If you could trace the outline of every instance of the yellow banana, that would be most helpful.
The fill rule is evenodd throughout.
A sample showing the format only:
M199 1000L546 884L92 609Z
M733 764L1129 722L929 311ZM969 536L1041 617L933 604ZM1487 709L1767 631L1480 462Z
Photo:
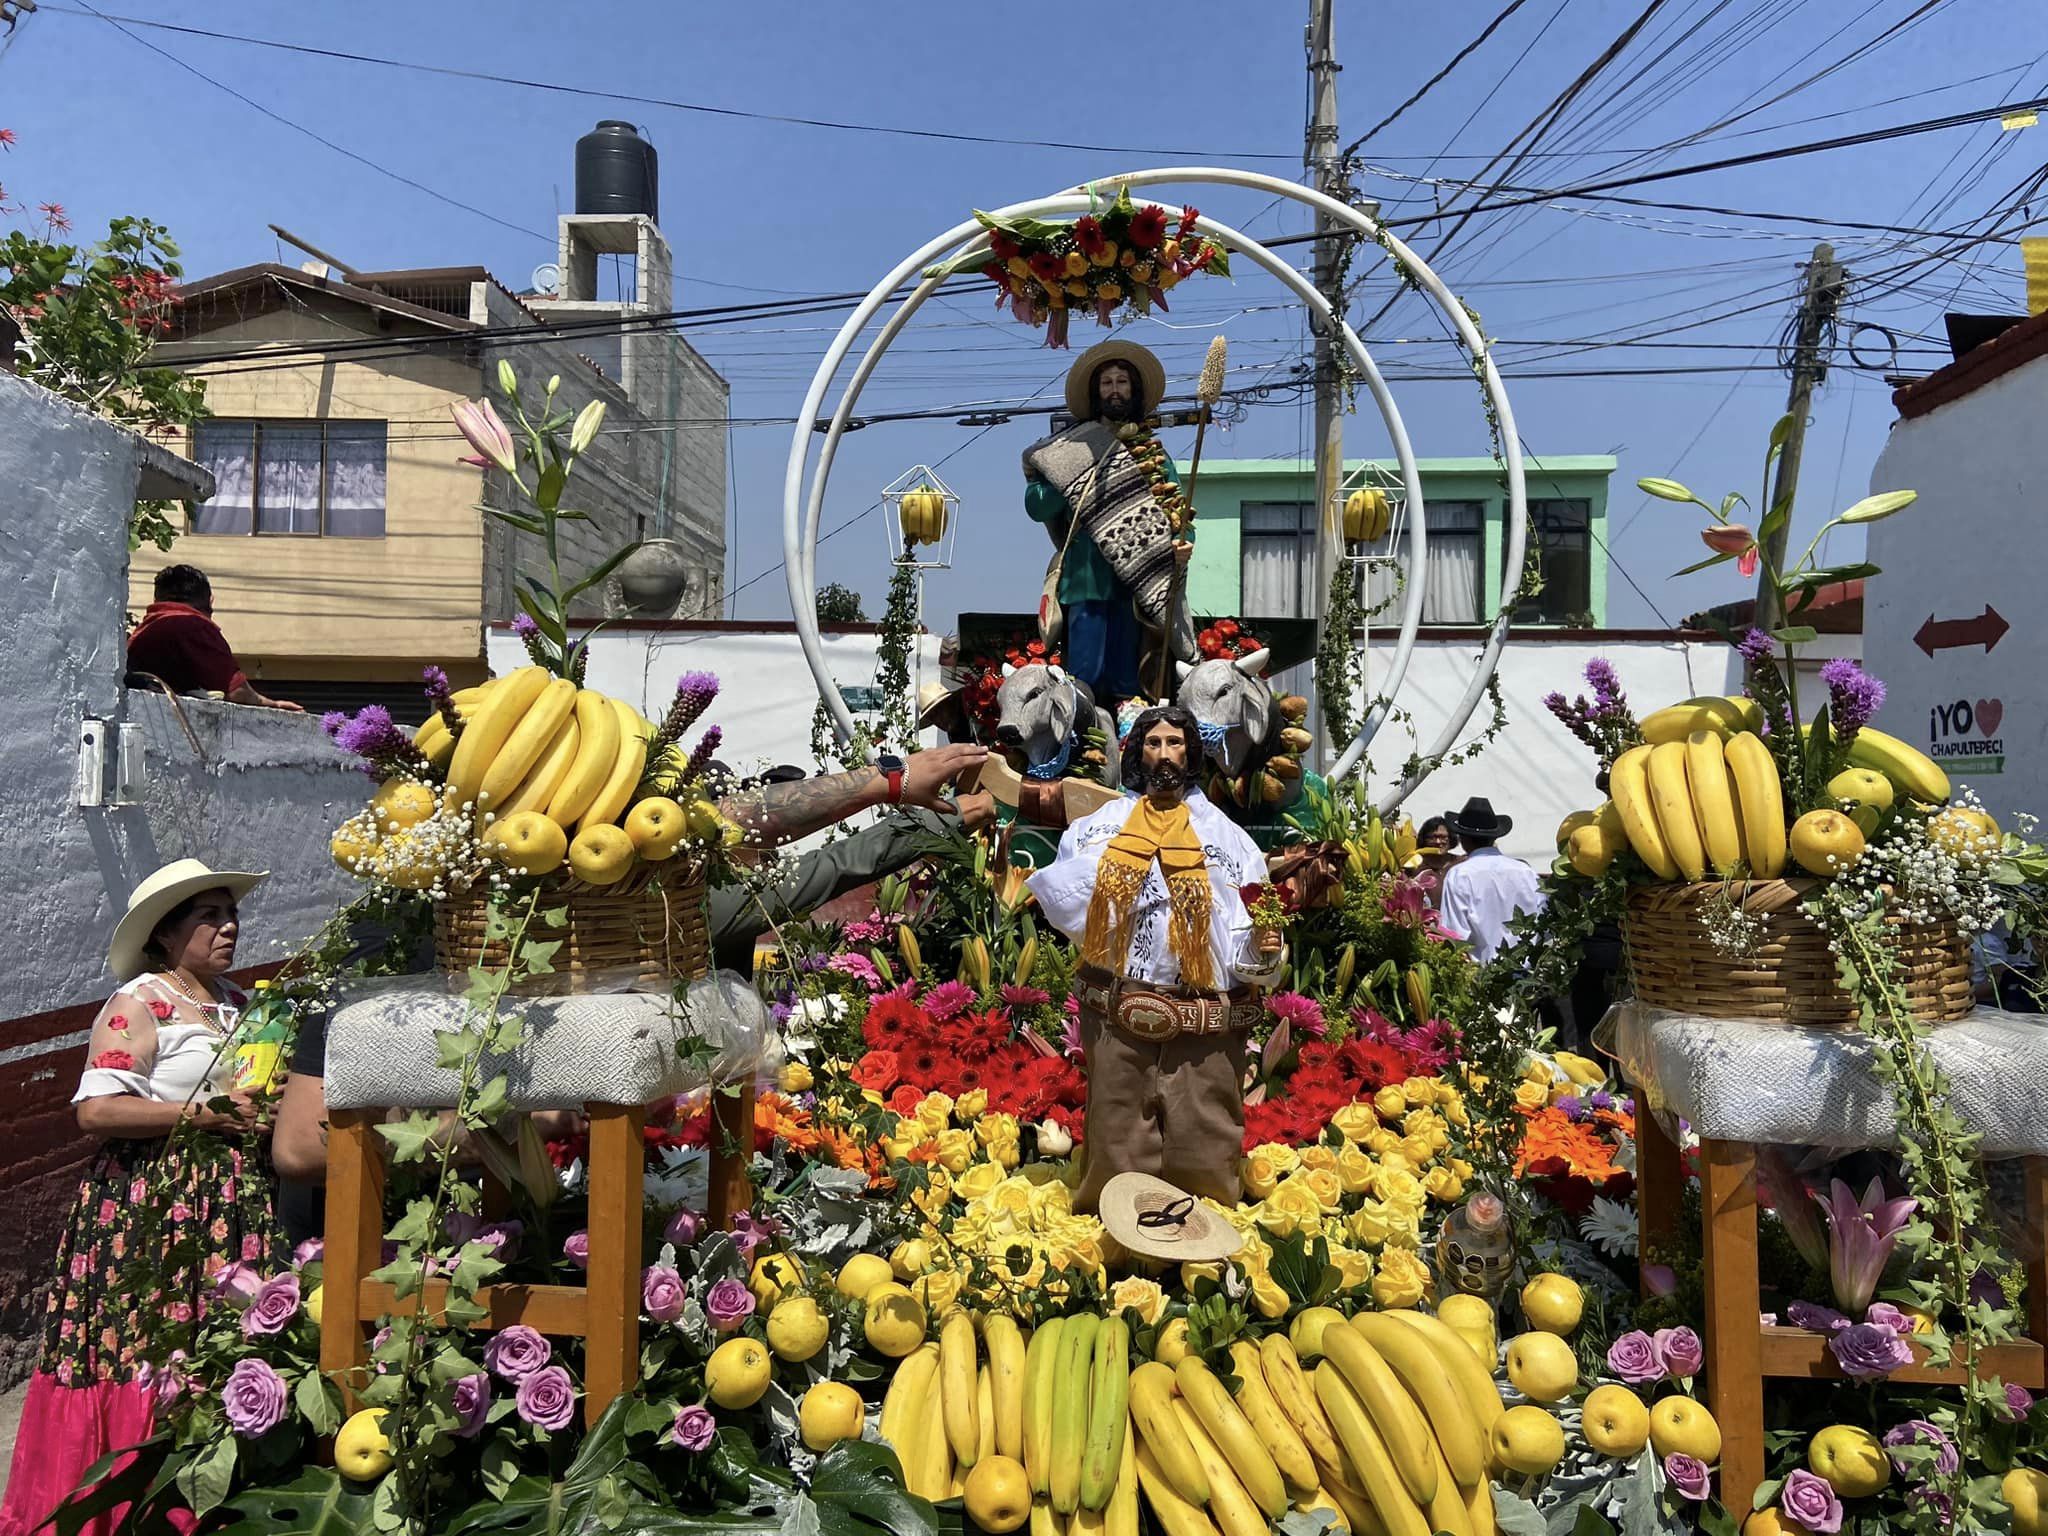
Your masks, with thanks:
M1231 1463L1208 1433L1184 1397L1174 1399L1173 1410L1200 1461L1210 1489L1207 1512L1223 1536L1269 1536L1270 1520L1237 1477Z
M1069 1317L1061 1344L1059 1368L1054 1380L1051 1449L1050 1495L1055 1511L1068 1516L1080 1507L1081 1465L1088 1422L1090 1376L1095 1340L1101 1325L1100 1317L1084 1313Z
M1717 874L1730 875L1745 859L1742 824L1737 812L1735 789L1726 760L1723 738L1715 732L1702 730L1691 733L1686 740L1687 779L1708 862Z
M547 684L490 763L478 787L478 805L485 813L500 814L506 802L547 748L564 721L573 714L576 684L558 677Z
M936 1377L923 1421L916 1432L919 1464L918 1483L910 1486L912 1492L935 1502L955 1496L954 1471L949 1442L944 1430L940 1399L943 1389L942 1377Z
M897 932L899 948L906 965L913 976L921 976L924 969L920 946L915 934L907 924L899 923Z
M1661 880L1675 880L1679 872L1658 825L1648 782L1648 763L1653 746L1634 747L1616 756L1610 768L1610 791L1629 843L1639 859Z
M1236 1398L1237 1405L1257 1433L1293 1496L1298 1497L1311 1493L1319 1486L1319 1478L1308 1448L1275 1399L1265 1381L1259 1348L1247 1340L1239 1340L1231 1346L1230 1357L1240 1385Z
M1357 1394L1329 1357L1317 1366L1314 1377L1317 1394L1345 1449L1347 1460L1364 1488L1373 1509L1390 1536L1432 1536L1432 1529L1406 1486L1387 1445ZM1428 1463L1432 1474L1436 1473L1433 1459Z
M1685 881L1699 882L1705 873L1705 850L1687 779L1688 748L1684 741L1662 743L1651 748L1647 766L1647 781L1658 827L1672 861Z
M1750 698L1705 696L1687 700L1654 712L1640 722L1641 739L1652 745L1684 742L1694 730L1710 730L1725 736L1742 731L1756 732L1762 725L1761 707Z
M1050 1487L1053 1392L1065 1319L1057 1317L1040 1325L1032 1334L1026 1353L1023 1431L1023 1457L1033 1494L1043 1499Z
M1277 1520L1286 1513L1288 1498L1281 1472L1249 1420L1228 1395L1221 1382L1198 1355L1189 1355L1176 1366L1176 1381L1182 1397L1213 1443L1222 1451L1245 1490L1269 1519Z
M1122 1439L1122 1450L1116 1484L1104 1513L1105 1536L1139 1536L1139 1481L1136 1460L1138 1434L1126 1418L1125 1432Z
M1474 1536L1498 1536L1498 1527L1494 1504L1492 1483L1490 1478L1464 1491L1468 1520Z
M1105 1513L1082 1506L1067 1521L1067 1536L1105 1536L1106 1518Z
M1725 761L1734 787L1743 829L1744 845L1753 879L1775 879L1784 871L1787 842L1781 775L1767 745L1757 736L1745 733L1731 738L1725 747Z
M550 681L548 672L535 665L511 673L492 689L473 719L466 723L448 768L448 783L454 805L474 805L485 776L503 746Z
M1064 1518L1053 1511L1048 1501L1041 1497L1034 1499L1028 1526L1029 1536L1067 1536L1067 1526Z
M1429 1430L1421 1412L1389 1366L1355 1326L1330 1326L1323 1335L1325 1358L1336 1368L1372 1417L1373 1425L1386 1446L1408 1492L1418 1504L1425 1504L1436 1496L1436 1470L1428 1455ZM1332 1411L1331 1418L1342 1440L1343 1425ZM1367 1490L1379 1504L1378 1491L1367 1484ZM1327 1397L1322 1398L1327 1412L1330 1405Z
M575 761L560 782L545 809L553 820L566 829L574 826L607 783L618 760L622 725L622 715L606 695L585 689L575 697L575 718L582 736Z
M975 1461L976 1465L995 1454L995 1412L992 1373L989 1365L985 1362L979 1368L977 1379L977 1443Z
M921 1484L924 1446L924 1430L931 1416L933 1390L937 1383L939 1352L937 1343L928 1342L906 1357L898 1369L885 1396L881 1415L880 1432L896 1452L907 1485L914 1493Z
M1139 1483L1156 1522L1165 1536L1217 1536L1216 1528L1203 1508L1184 1499L1172 1480L1162 1470L1148 1442L1140 1435L1133 1435L1136 1464Z
M1459 1389L1476 1421L1483 1447L1504 1407L1492 1374L1466 1339L1438 1318L1423 1313L1404 1310L1386 1314L1414 1331L1426 1341L1439 1367Z
M1209 1504L1210 1487L1194 1448L1173 1411L1177 1383L1173 1369L1155 1361L1141 1364L1131 1374L1129 1397L1130 1412L1157 1467L1180 1499L1197 1508Z
M563 721L552 740L520 784L515 788L502 806L492 805L492 813L500 820L520 812L544 810L561 779L571 766L580 747L580 727L573 715Z
M1107 1506L1122 1466L1123 1440L1128 1423L1129 1350L1130 1330L1121 1316L1104 1319L1097 1331L1091 1370L1089 1420L1083 1448L1079 1493L1083 1509L1100 1510Z
M1332 1428L1287 1336L1278 1332L1265 1335L1258 1346L1265 1385L1319 1466L1342 1466L1342 1455Z
M1024 1414L1027 1352L1022 1333L1014 1318L1006 1313L991 1313L983 1323L983 1342L991 1375L995 1446L997 1453L1022 1463L1024 1456Z
M1438 1494L1427 1506L1427 1516L1434 1532L1441 1536L1473 1536L1468 1506L1463 1489L1451 1471L1442 1444L1429 1447L1438 1472ZM1483 1472L1472 1486L1489 1486L1489 1480Z
M1486 1441L1469 1400L1422 1335L1387 1313L1360 1312L1352 1324L1378 1352L1422 1408L1456 1483L1468 1486L1485 1478L1487 1462Z
M1387 1528L1375 1512L1368 1497L1360 1490L1327 1483L1321 1491L1323 1498L1336 1507L1352 1536L1387 1536Z
M1902 792L1914 799L1931 804L1938 804L1949 799L1951 788L1947 774L1928 756L1903 741L1866 725L1852 739L1846 754L1847 764L1880 772Z
M453 757L457 741L438 714L431 718L416 737L415 745L431 766L445 773Z
M955 1460L970 1469L976 1461L980 1433L977 1410L977 1364L976 1341L971 1314L957 1309L942 1325L940 1337L941 1362L940 1369L946 1437Z
M610 772L596 796L585 809L578 823L579 829L615 823L632 802L644 772L651 729L630 706L619 700L611 700L620 725L618 753Z

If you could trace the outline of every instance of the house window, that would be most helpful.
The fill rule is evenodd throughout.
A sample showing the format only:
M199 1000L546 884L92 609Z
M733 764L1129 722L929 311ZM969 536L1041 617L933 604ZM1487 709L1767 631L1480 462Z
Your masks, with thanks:
M1434 625L1476 624L1483 621L1484 539L1485 503L1474 501L1430 501L1425 504L1426 579L1421 622ZM1397 566L1373 565L1366 599L1368 608L1382 608L1378 624L1398 623L1402 610ZM1374 556L1392 555L1405 561L1408 531L1401 527L1363 551Z
M1313 502L1250 502L1240 506L1241 615L1256 618L1290 618L1311 616L1317 611L1316 574L1317 525Z
M376 539L385 535L387 423L379 421L210 420L196 424L194 458L216 476L216 495L194 507L193 531L197 534L315 536Z
M1592 610L1590 504L1586 498L1533 500L1528 503L1531 563L1541 576L1541 591L1517 604L1515 622L1591 628L1596 618Z
M1250 617L1309 616L1317 611L1322 594L1316 590L1316 526L1313 503L1245 503L1240 511L1242 611ZM1471 624L1483 621L1484 503L1442 500L1426 504L1428 571L1421 622L1432 624ZM1378 607L1396 594L1400 580L1396 566L1372 565L1367 606ZM1363 550L1366 554L1405 556L1406 529ZM1399 602L1382 610L1398 619Z

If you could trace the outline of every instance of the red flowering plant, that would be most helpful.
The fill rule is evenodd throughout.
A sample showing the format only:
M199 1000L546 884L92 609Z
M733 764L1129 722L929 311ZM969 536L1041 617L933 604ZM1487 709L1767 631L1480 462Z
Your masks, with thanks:
M1203 660L1220 659L1236 660L1267 648L1267 643L1235 619L1222 617L1205 626L1197 635L1198 649Z
M1049 222L1032 218L1001 218L976 210L975 217L990 233L988 249L927 270L927 276L980 272L996 286L998 308L1010 310L1021 323L1046 327L1048 347L1067 346L1070 314L1091 312L1100 325L1109 326L1121 311L1168 310L1166 292L1197 272L1229 276L1229 254L1223 246L1196 233L1197 209L1187 205L1176 215L1155 204L1135 204L1126 186L1109 207L1070 222Z

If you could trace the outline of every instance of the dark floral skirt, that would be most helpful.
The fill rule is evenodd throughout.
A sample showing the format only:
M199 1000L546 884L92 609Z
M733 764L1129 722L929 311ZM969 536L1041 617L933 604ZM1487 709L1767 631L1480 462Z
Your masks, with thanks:
M143 1360L160 1360L190 1337L193 1327L213 1303L212 1278L226 1264L243 1260L265 1273L285 1262L287 1250L274 1210L275 1187L262 1143L232 1144L208 1135L167 1140L109 1139L89 1164L58 1249L56 1277L47 1305L40 1369L65 1387L129 1379Z

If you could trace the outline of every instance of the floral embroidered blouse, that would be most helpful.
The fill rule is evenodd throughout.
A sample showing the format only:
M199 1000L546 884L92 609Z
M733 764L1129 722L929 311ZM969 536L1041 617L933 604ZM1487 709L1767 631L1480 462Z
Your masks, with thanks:
M87 1065L72 1103L115 1094L130 1094L161 1103L200 1102L227 1092L235 1061L228 1047L247 995L226 981L217 983L226 1001L201 1008L160 975L147 973L123 985L106 1003L91 1028Z

